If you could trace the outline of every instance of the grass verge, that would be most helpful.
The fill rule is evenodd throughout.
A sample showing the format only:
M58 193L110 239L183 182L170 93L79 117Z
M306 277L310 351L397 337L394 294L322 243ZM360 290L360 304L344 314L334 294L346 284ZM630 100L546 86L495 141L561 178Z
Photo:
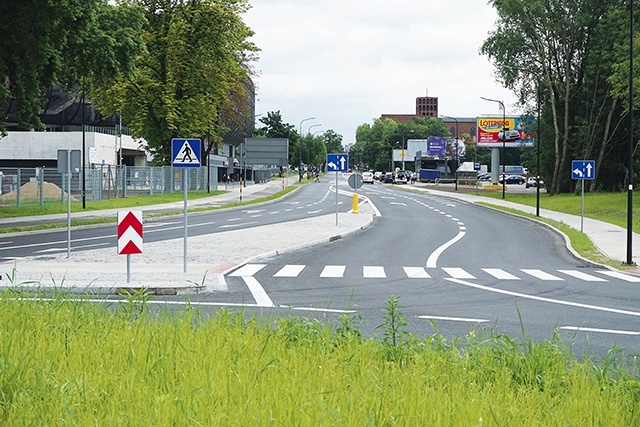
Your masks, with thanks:
M574 360L556 335L544 344L478 331L451 342L436 334L420 339L405 333L396 299L388 302L384 341L364 338L357 330L357 319L342 316L336 327L313 319L290 317L264 322L222 309L210 318L191 308L172 314L149 315L143 300L130 298L117 307L71 300L64 293L47 300L25 298L24 294L5 292L0 298L0 418L4 425L289 425L305 426L406 425L443 426L640 425L640 386L636 369L623 359L609 357L601 363Z

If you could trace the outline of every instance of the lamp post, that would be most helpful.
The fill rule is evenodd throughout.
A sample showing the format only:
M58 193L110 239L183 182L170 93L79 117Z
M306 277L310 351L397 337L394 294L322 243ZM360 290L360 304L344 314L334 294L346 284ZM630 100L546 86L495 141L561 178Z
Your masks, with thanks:
M402 150L402 170L405 171L405 167L406 149L406 134L403 130ZM415 131L413 130L409 130L408 133L412 133Z
M506 175L505 171L506 151L505 153L506 145L506 131L505 127L506 117L506 112L504 104L502 101L482 97L480 98L484 100L498 103L501 107L503 111L502 132L502 182L502 199L505 199L506 187Z
M441 117L450 119L454 120L456 124L455 139L455 147L456 153L455 157L456 161L455 182L455 191L459 190L458 189L458 175L457 173L459 165L459 160L458 139L459 123L457 119L453 117L441 115Z
M301 153L302 141L300 141L299 150L299 181L303 180L302 179L302 160ZM313 116L309 117L302 120L301 121L299 125L299 134L300 140L302 137L302 123L309 120L313 120L316 118Z
M319 124L314 124L310 126L309 127L306 136L308 137L310 134L311 129L315 127L322 126L322 124L318 123ZM310 163L310 159L308 141L306 145L307 153L307 163Z
M628 177L627 208L627 242L626 265L635 265L632 257L633 229L633 169L634 161L633 157L634 149L633 124L634 116L633 112L634 108L633 100L634 102L633 74L634 68L633 64L634 50L634 27L633 23L634 17L634 0L630 0L630 33L629 37L630 47L629 61L630 59L629 72L629 118L628 167Z

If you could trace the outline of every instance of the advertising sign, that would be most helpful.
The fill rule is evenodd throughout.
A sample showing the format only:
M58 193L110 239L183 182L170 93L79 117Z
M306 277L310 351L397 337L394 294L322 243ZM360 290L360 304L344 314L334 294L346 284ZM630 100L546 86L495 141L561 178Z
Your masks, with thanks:
M446 157L447 151L447 137L442 137L430 136L427 140L427 157L439 157L443 158Z
M502 147L504 143L504 147L533 147L534 143L532 133L533 119L524 117L505 117L503 122L503 117L492 117L477 117L477 147Z

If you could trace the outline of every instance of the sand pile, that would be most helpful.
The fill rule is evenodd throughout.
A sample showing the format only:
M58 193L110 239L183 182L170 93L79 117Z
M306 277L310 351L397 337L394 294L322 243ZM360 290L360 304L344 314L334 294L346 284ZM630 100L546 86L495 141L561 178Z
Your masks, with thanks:
M40 199L40 182L30 182L20 186L20 195L21 199ZM43 186L44 196L45 199L61 199L61 188L55 184L45 181ZM4 201L11 200L16 200L17 195L17 191L14 191L0 196L0 200ZM71 200L74 201L78 201L72 195ZM68 195L65 191L65 201Z

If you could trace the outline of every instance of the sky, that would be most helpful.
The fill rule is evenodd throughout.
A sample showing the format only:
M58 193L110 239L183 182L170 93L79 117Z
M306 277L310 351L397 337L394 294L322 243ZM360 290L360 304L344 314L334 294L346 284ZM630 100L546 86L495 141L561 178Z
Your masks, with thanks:
M256 34L250 39L260 49L258 61L253 64L256 71L256 121L268 112L280 111L284 122L291 124L303 135L331 129L343 136L343 145L355 143L355 131L361 124L371 124L383 114L414 114L416 96L438 96L439 114L456 117L473 117L489 114L501 114L498 103L485 101L481 97L504 101L507 115L520 111L513 94L495 81L493 68L486 56L481 56L479 50L497 18L495 10L482 0L251 0L252 7L244 16L244 21Z

